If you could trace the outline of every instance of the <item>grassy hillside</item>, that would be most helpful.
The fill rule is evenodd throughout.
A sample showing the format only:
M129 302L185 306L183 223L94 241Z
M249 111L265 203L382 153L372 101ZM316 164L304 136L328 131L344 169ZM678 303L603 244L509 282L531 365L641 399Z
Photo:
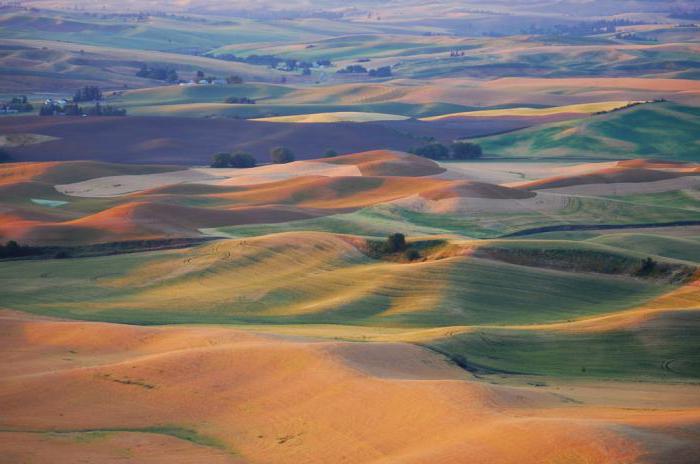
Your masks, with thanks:
M370 236L383 236L398 230L412 235L453 234L474 238L493 238L527 229L551 225L580 224L617 224L660 223L689 220L700 220L700 211L656 205L640 205L609 199L570 196L564 198L563 206L555 211L527 209L510 212L476 212L468 215L448 212L442 213L421 212L393 205L378 205L350 213L280 224L239 226L219 230L233 236L256 236L288 230L307 230L362 234Z
M347 87L341 86L333 88L321 87L299 88L284 85L253 83L235 85L210 85L153 87L124 92L114 95L108 95L107 101L113 105L126 108L130 115L174 116L209 116L253 118L347 111L394 114L411 117L420 117L467 111L476 109L465 105L442 103L413 103L391 101L391 89L375 89L373 85ZM224 104L227 97L246 97L256 100L256 104Z
M261 238L223 241L191 249L94 258L0 263L0 275L8 284L3 304L8 308L72 318L148 324L157 323L325 323L396 327L433 327L481 324L525 324L558 321L630 308L669 290L671 286L660 281L584 272L571 272L463 256L409 263L371 259L344 239L331 235L305 232L270 236ZM603 261L618 255L639 263L636 256L610 253L599 247Z
M700 145L698 135L700 131L700 108L668 103L644 105L603 115L558 123L554 123L501 135L491 136L479 140L487 153L500 156L531 157L581 157L604 158L659 158L686 161L700 161Z
M483 372L496 372L590 379L679 380L697 379L700 375L700 355L697 348L697 341L700 336L700 315L697 311L691 312L678 311L652 318L637 325L612 330L575 332L551 330L518 330L484 329L428 343L427 346L447 354L467 368Z

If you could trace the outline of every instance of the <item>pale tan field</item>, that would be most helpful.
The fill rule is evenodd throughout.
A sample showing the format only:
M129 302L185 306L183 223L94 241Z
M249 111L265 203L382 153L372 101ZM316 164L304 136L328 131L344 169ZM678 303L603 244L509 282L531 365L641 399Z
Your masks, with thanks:
M257 121L286 123L326 123L349 122L363 122L386 121L395 121L408 119L408 117L399 115L380 113L358 112L333 112L329 113L319 113L259 118L255 119Z
M35 462L55 462L55 453L115 461L119 458L141 462L195 462L201 458L211 462L254 463L401 462L566 463L585 462L607 463L664 462L692 462L700 410L696 386L610 383L603 392L588 382L553 384L549 387L501 386L477 381L428 350L398 343L363 344L278 338L218 327L140 327L84 322L62 322L4 312L1 345L4 359L0 380L4 458L32 456ZM190 441L179 440L163 430L188 429L195 438Z
M437 121L447 119L453 119L475 117L502 117L506 116L519 117L537 117L561 115L566 115L579 116L592 114L598 112L605 112L617 109L636 103L642 103L644 102L621 101L611 101L607 102L590 103L570 105L548 108L529 108L525 107L465 112L448 114L431 117L421 118L424 121Z
M428 81L395 80L391 82L405 93L398 101L422 103L446 101L468 105L482 106L512 104L523 104L523 96L527 96L527 103L532 103L557 106L612 101L643 101L659 98L666 98L683 103L692 103L700 100L700 85L698 81L685 79L643 78L541 78L507 77L484 81L456 78L435 79Z

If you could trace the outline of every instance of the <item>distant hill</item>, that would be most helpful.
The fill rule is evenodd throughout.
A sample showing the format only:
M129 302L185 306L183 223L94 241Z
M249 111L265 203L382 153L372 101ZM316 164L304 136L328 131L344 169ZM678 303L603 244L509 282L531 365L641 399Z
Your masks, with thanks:
M482 138L479 142L486 153L500 156L533 157L584 157L617 159L622 158L656 158L686 161L700 161L700 108L683 106L671 103L659 103L639 106L632 108L570 121L552 123L504 134Z

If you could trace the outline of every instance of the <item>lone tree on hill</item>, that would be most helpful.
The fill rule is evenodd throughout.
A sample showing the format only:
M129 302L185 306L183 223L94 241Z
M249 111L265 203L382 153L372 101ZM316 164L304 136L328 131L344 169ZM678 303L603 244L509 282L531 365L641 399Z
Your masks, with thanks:
M232 159L231 154L227 153L217 153L213 158L211 165L212 168L223 168L230 167Z
M238 152L232 155L230 162L230 165L235 168L251 168L256 166L257 162L254 156L248 153L244 152Z
M271 150L270 154L272 162L276 164L283 164L295 161L295 156L293 152L289 148L283 147L276 147Z
M406 244L405 235L401 233L394 233L389 235L387 239L386 244L387 252L392 253L402 251L406 248Z
M452 155L453 158L459 160L476 159L482 157L482 149L480 145L474 143L460 141L454 142L451 147Z

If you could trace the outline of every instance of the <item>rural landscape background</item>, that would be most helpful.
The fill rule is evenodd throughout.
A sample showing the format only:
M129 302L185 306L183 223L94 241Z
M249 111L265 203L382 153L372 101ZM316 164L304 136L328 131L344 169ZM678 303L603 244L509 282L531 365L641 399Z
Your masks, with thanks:
M256 0L0 0L0 464L39 463L278 463L693 464L700 461L700 4L690 0L388 0Z

